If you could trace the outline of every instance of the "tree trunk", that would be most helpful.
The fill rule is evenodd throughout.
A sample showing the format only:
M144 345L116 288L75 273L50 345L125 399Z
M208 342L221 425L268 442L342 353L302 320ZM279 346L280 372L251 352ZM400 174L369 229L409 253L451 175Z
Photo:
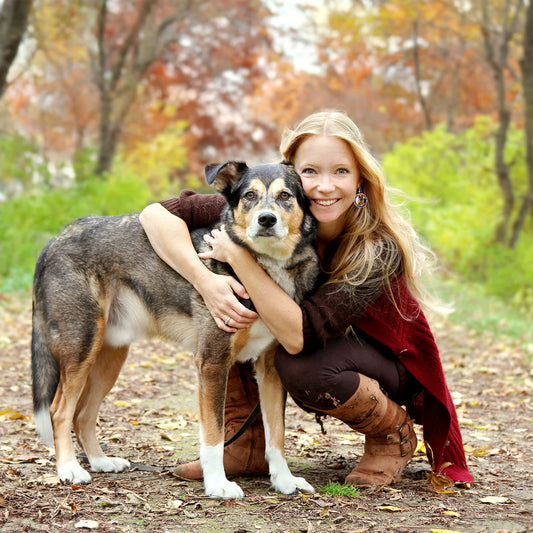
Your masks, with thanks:
M510 1L505 4L505 13L501 28L493 29L498 26L491 17L489 5L487 0L481 0L480 4L481 10L481 27L487 60L491 68L497 95L497 110L499 118L499 125L495 141L495 168L499 185L501 190L503 203L502 210L502 219L496 229L495 237L497 241L507 246L510 244L509 229L515 198L509 167L505 161L505 149L508 131L511 119L511 112L506 100L506 93L505 72L508 67L509 43L517 31L519 18L523 5L523 0L517 0L514 7Z
M519 214L513 226L513 231L511 237L510 245L514 248L519 240L520 234L528 214L532 214L533 210L533 3L530 2L526 12L526 20L524 29L523 44L523 56L521 61L522 81L525 109L525 128L526 160L528 183L527 190L523 198Z
M26 30L28 17L33 0L4 0L0 10L0 98L2 97L7 85L7 77L9 69L17 54L18 49Z
M106 41L105 32L107 16L107 0L101 0L98 19L97 37L98 45L98 56L96 63L96 83L100 93L100 142L97 165L95 171L99 175L109 171L120 140L124 120L136 97L138 85L158 52L158 40L161 35L163 25L155 29L151 15L157 2L150 0L144 0L139 8L137 18L130 32L114 58L111 58ZM169 24L167 19L164 24Z
M413 23L413 54L415 74L415 83L419 102L422 108L423 112L426 130L431 130L433 126L430 110L422 89L421 68L419 53L419 45L418 41L419 33L419 26L420 22L418 16Z

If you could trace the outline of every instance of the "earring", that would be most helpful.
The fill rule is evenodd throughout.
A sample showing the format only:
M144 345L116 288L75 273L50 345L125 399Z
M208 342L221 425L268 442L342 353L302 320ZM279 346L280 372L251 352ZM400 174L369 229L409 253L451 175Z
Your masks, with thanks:
M362 186L357 189L357 193L354 200L354 203L357 208L362 208L366 206L368 202L368 198L367 197L362 190Z

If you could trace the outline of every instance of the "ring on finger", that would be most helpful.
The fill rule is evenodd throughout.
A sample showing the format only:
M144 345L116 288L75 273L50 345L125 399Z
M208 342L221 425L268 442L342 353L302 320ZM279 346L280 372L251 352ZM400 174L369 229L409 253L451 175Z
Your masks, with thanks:
M227 326L228 325L230 320L231 320L231 317L228 317L224 322L224 324Z

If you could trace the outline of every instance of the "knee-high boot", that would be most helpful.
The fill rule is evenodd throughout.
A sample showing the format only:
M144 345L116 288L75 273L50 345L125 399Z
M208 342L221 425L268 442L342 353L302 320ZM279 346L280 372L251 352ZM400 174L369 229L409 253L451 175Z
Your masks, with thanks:
M360 374L360 385L352 397L342 405L325 413L343 421L353 429L365 434L364 454L358 465L346 478L346 483L360 487L371 487L386 486L399 479L403 470L415 452L417 440L413 427L413 422L403 408L388 398L381 389L377 381Z
M229 439L239 430L259 401L258 387L253 376L252 366L248 364L236 364L229 370L225 408L225 441ZM268 473L268 464L265 459L265 442L264 429L260 414L255 421L246 430L242 435L224 449L224 467L227 476L248 475L258 475ZM179 465L174 469L174 474L185 479L200 480L204 477L199 459L191 462Z

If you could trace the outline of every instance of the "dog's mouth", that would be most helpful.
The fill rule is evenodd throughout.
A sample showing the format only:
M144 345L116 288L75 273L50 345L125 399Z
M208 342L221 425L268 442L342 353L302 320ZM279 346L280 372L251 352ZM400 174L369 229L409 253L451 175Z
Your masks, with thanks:
M257 230L254 236L255 237L278 237L277 232L275 227L271 227L273 228L261 228Z

